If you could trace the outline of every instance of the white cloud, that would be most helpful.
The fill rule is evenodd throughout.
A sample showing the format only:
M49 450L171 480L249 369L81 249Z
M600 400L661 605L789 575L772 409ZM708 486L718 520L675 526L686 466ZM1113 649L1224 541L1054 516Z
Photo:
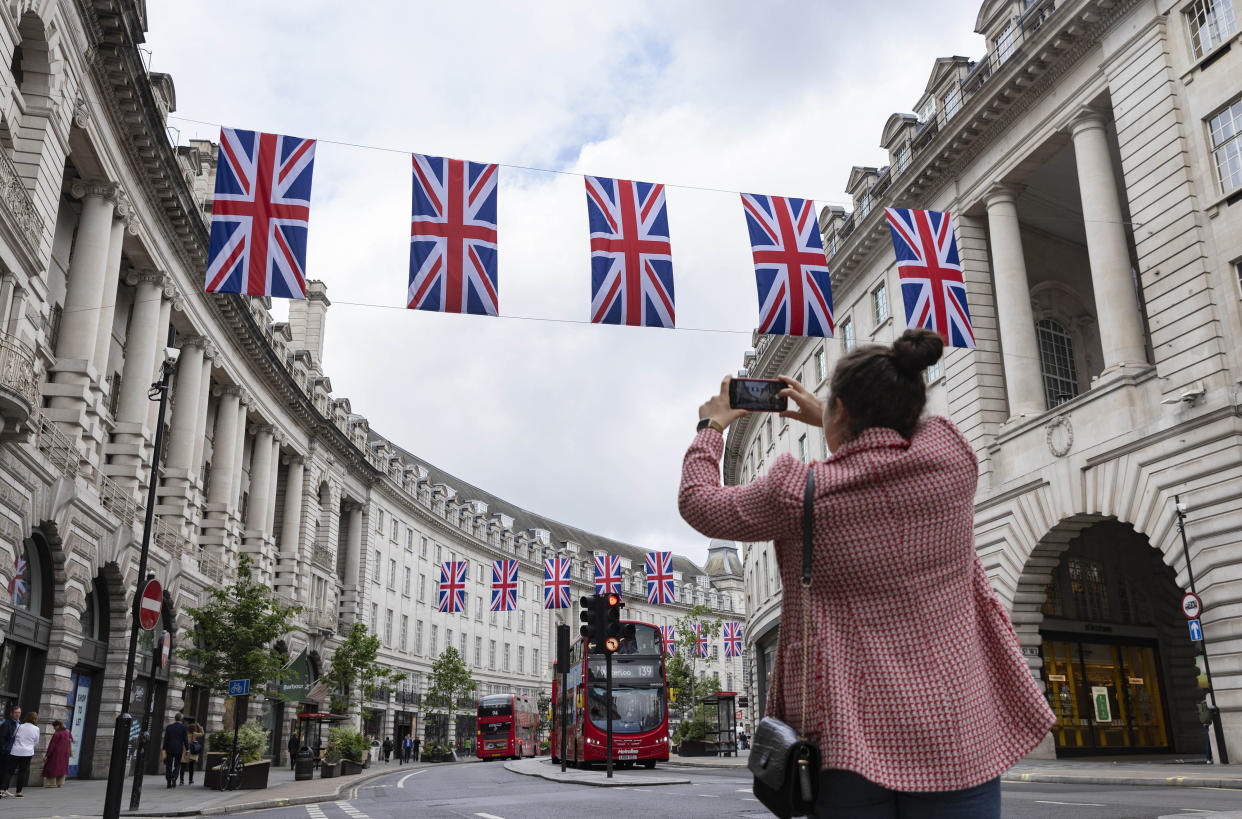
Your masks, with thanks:
M409 150L708 188L805 196L838 203L851 164L886 164L876 143L889 112L913 108L937 55L982 52L982 40L970 32L977 4L722 3L354 4L346 14L336 2L273 5L203 0L150 6L152 69L174 74L180 115L209 122L400 149L389 153L320 142L307 266L329 289L326 367L335 387L379 432L462 479L545 516L640 545L669 546L702 562L707 541L679 520L675 497L682 455L700 404L740 362L755 321L756 296L738 195L670 186L668 197L679 326L738 331L716 333L588 326L589 262L583 182L579 176L503 169L500 194L500 292L502 313L559 323L432 314L402 310L408 273ZM216 139L217 129L174 120L183 135Z

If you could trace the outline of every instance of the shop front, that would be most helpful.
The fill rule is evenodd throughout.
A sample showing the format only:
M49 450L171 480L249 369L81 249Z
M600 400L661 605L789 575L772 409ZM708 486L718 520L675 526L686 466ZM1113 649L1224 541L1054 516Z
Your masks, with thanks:
M69 762L68 775L75 778L90 778L93 774L92 762L98 723L99 702L106 665L109 630L109 611L106 582L102 577L96 577L91 590L86 596L85 606L81 617L82 641L77 660L70 677L70 691L67 703L69 710L68 726L73 738Z
M19 545L9 585L13 611L5 632L5 639L0 645L0 704L5 710L14 705L20 705L24 711L40 710L45 667L51 636L53 600L51 574L51 560L48 540L41 528L37 528Z

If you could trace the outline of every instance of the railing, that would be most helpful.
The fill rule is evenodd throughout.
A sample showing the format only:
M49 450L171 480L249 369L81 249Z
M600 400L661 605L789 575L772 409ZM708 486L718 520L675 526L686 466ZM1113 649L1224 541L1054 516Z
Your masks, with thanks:
M336 630L338 619L337 614L335 610L319 607L310 608L306 613L307 624L314 628L332 631Z
M13 219L18 225L33 249L38 247L44 230L43 220L34 205L7 150L0 148L0 197Z
M37 448L67 477L72 478L78 475L82 467L78 450L73 440L60 430L56 423L39 414L33 424Z
M200 572L206 577L218 583L222 583L224 579L224 567L222 561L215 556L204 551L200 550L198 559Z
M0 335L0 387L11 391L26 404L24 421L39 404L39 376L34 352L15 338L7 335Z

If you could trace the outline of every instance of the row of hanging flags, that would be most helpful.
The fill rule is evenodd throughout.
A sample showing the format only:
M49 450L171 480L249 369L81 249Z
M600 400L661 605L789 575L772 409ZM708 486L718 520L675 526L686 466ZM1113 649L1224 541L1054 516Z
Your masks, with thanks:
M306 254L315 140L222 127L211 225L205 291L305 299ZM497 200L500 166L413 153L410 261L406 306L410 309L499 316ZM585 176L589 225L592 323L675 328L675 308L673 263L664 184ZM812 200L769 195L740 194L751 245L759 304L759 333L829 337L835 332L830 277ZM949 213L887 208L908 327L933 328L952 346L974 349L975 343L956 244Z
M468 561L444 561L440 568L437 611L448 613L465 613L467 609L466 586L468 575ZM674 579L671 552L650 552L645 554L645 567L648 604L667 605L675 602ZM572 562L570 558L557 557L544 560L544 609L571 609L571 580ZM493 560L490 610L494 612L514 611L517 607L519 561L514 559ZM596 594L622 594L623 587L620 559L617 555L597 555L594 560ZM740 657L742 648L742 632L740 622L726 622L722 631L726 657ZM695 624L695 651L698 656L707 656L707 633L700 624ZM676 652L674 626L661 627L665 652L670 655Z

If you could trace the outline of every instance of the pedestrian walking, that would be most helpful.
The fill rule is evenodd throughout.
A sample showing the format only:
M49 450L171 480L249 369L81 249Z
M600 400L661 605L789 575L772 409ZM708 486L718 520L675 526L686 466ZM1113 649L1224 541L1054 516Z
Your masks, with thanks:
M420 738L414 737L411 744L412 754L412 758L415 762L419 761Z
M289 757L290 766L291 770L295 770L297 753L299 749L299 742L295 728L291 733L287 746Z
M23 720L14 733L10 755L11 769L16 779L14 797L24 797L23 790L28 781L30 764L39 740L38 717L37 712L31 711L25 714Z
M391 737L385 737L382 746L383 758L384 764L388 764L390 760L393 749L393 742Z
M20 706L15 705L7 709L3 719L0 723L0 799L10 795L6 791L10 783L12 770L11 751L16 731L20 725L21 716L22 712Z
M944 342L933 331L908 329L892 346L867 345L845 354L836 364L824 402L792 378L782 377L791 407L780 416L822 428L831 454L827 461L809 464L784 453L765 474L742 486L721 486L720 469L724 429L747 412L729 408L728 381L699 409L700 427L684 458L678 508L686 521L707 537L754 542L773 540L784 593L780 644L766 711L818 744L824 761L813 816L866 814L892 816L967 815L981 819L1000 816L1000 774L1042 740L1056 720L1021 654L1007 611L994 592L974 548L974 502L978 465L971 444L948 418L921 418L927 397L922 372L940 359ZM932 687L925 684L927 657L954 657L954 672ZM806 507L810 511L810 564L804 572L803 526Z
M181 762L181 758L188 744L188 733L187 728L183 721L183 716L179 711L175 716L174 721L165 728L161 750L161 758L164 763L167 788L175 788L177 784Z
M48 788L56 788L63 787L68 770L73 740L72 735L61 720L57 719L52 721L53 733L44 754L44 763L42 771L43 787Z
M202 740L205 735L204 729L198 721L191 717L185 720L186 725L187 741L181 756L178 778L179 784L186 784L186 775L188 771L190 785L194 784L194 774L202 749Z
M407 732L402 739L401 756L402 763L411 761L412 748L413 746L411 735Z
M1197 713L1200 723L1204 726L1205 740L1205 761L1210 764L1213 763L1213 757L1211 739L1211 729L1213 722L1213 717L1212 710L1205 698L1197 703Z

